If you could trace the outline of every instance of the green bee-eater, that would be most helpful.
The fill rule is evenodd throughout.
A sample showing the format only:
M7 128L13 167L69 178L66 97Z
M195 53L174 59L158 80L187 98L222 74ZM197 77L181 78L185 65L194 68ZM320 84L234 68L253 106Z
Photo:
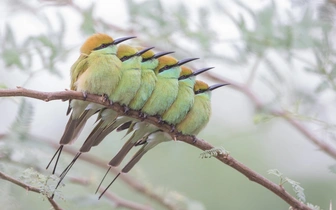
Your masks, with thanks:
M80 49L80 56L71 68L71 82L70 86L71 90L82 91L84 96L88 93L104 95L110 95L116 87L120 79L121 61L116 57L117 48L117 44L135 37L127 37L114 40L109 36L105 34L94 34L87 39ZM88 118L103 106L83 101L77 100L71 100L67 114L73 109L60 142L61 145L52 158L47 167L49 167L53 159L57 156L57 159L53 171L54 175L59 158L64 145L74 142L78 136Z
M196 135L206 126L209 121L211 113L211 91L220 87L227 85L228 84L218 84L210 86L204 82L197 80L195 84L194 89L195 96L194 103L192 107L188 113L182 121L176 125L176 129L183 134L188 135Z
M186 115L192 106L194 102L194 88L196 75L200 74L213 68L205 68L198 70L194 72L189 68L185 66L182 66L182 70L178 79L179 83L178 93L176 99L172 105L167 110L162 116L162 120L166 122L171 125L175 125L181 121Z

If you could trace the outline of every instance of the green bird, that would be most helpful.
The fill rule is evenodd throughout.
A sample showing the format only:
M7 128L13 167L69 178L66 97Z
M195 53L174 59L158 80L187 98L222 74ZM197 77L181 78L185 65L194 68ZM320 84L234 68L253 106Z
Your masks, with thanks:
M80 49L80 56L71 68L71 82L70 86L71 90L82 91L85 98L87 93L95 94L99 94L104 96L109 95L114 91L118 84L121 76L121 61L116 57L117 49L117 44L135 37L127 37L114 40L109 36L105 34L94 34L87 39ZM46 168L48 168L55 157L57 156L56 162L52 173L55 173L58 161L64 145L73 143L76 140L89 117L96 113L96 111L103 107L100 105L84 101L76 100L71 100L69 103L69 107L67 113L68 115L72 109L72 112L64 132L60 140L60 146L50 161Z
M167 110L162 116L162 120L173 126L182 121L192 106L194 102L194 87L196 79L195 79L197 75L207 71L213 68L214 67L200 69L194 72L189 68L185 66L182 66L182 70L178 79L179 89L178 88L178 93L176 99L172 105Z
M196 80L194 87L194 103L188 113L182 121L182 122L178 124L177 128L182 134L189 135L197 135L206 125L209 121L211 113L211 102L210 104L211 96L211 91L217 88L227 85L228 84L220 84L214 85L209 87L206 83ZM136 142L135 146L139 145L143 145L125 166L122 170L112 181L106 188L99 197L100 199L103 195L118 177L122 173L126 173L130 171L134 166L149 150L153 148L160 143L168 141L172 139L170 135L160 130L156 130L149 134L148 134L141 139ZM188 128L182 127L185 125L190 125L186 127ZM180 130L184 128L186 130Z
M176 125L176 129L180 132L185 135L196 135L206 126L209 121L211 114L211 91L223 86L228 85L229 84L219 84L213 85L209 87L207 83L197 80L194 87L195 98L194 99L194 103L192 107L188 113L182 121Z
M162 115L171 105L175 100L177 96L178 90L178 78L180 74L182 65L191 61L198 59L199 58L191 58L178 61L173 57L167 55L159 58L159 64L155 71L157 76L157 80L154 91L150 97L141 110L144 114L149 115Z
M140 73L141 67L141 55L147 51L153 48L147 48L143 50L139 51L135 48L128 45L123 44L118 47L117 53L117 57L122 61L121 72L121 77L117 86L114 90L114 92L110 94L110 99L113 98L114 102L118 102L122 105L127 106L131 100L132 100L140 86L141 82L141 77ZM104 109L104 113L100 113L100 117L107 117L108 119L102 121L101 119L102 124L110 122L109 119L114 120L118 113L111 109ZM59 184L70 170L71 168L82 153L81 149L73 159L67 167L63 171L60 176ZM86 140L83 146L84 146L91 143ZM128 81L129 80L132 82L128 83ZM99 123L98 126L102 126Z

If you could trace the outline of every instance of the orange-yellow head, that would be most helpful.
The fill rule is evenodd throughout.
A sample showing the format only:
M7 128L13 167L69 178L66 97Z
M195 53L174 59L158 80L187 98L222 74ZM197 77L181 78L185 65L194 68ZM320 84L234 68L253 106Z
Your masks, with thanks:
M208 84L202 81L198 80L197 79L194 86L194 90L195 94L207 91L209 88Z
M150 58L154 57L155 54L153 50L149 50L147 51L141 55L143 59L150 59ZM146 49L147 48L139 46L135 48L138 50L139 51Z
M84 43L80 49L80 51L81 53L89 55L93 50L97 48L105 45L107 46L113 44L114 41L113 38L106 34L98 33L97 34L91 35Z
M97 34L92 35L85 41L80 50L81 53L87 55L89 55L92 51L97 50L103 49L108 47L111 45L116 45L120 43L129 39L136 38L133 36L120 38L115 40L113 38L106 34L101 33L97 33Z
M125 57L135 56L134 55L139 51L136 48L129 45L123 44L122 44L118 46L117 55L118 58L121 59Z
M170 68L168 67L176 65L178 64L178 60L172 56L168 55L163 56L158 58L159 63L155 70L155 73L158 74L160 70L162 70L164 68Z
M183 65L184 66L181 66L180 78L183 77L187 78L189 76L193 74L193 70L192 72L191 68L188 67Z

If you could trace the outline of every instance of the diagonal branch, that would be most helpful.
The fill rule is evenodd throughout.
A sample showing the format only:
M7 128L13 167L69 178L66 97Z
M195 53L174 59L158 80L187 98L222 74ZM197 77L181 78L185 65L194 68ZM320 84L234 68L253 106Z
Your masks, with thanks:
M217 159L222 162L238 171L252 181L255 182L271 191L282 199L290 205L292 209L299 210L309 210L310 208L296 199L287 192L285 190L282 186L275 184L261 175L254 171L249 168L233 158L233 157L226 154L221 154L216 156ZM84 100L81 92L72 91L52 92L42 92L20 88L9 90L0 90L0 97L23 96L42 100L46 101L57 100L64 100L73 99ZM204 151L209 150L214 148L211 144L201 139L196 138L193 136L182 135L176 132L177 131L172 132L173 129L167 124L160 123L160 120L155 117L148 117L145 121L157 126L164 131L168 133L173 137L176 137L176 139L184 142L196 147ZM92 102L103 105L116 111L121 115L125 115L123 109L120 105L115 103L111 105L106 101L102 100L102 97L97 95L88 94L86 101ZM138 111L130 110L127 115L136 119L142 120L139 116L140 113Z

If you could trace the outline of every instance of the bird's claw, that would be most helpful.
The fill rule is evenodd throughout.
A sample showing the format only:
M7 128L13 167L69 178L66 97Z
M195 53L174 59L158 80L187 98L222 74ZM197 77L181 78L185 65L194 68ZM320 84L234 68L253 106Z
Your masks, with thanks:
M158 116L158 123L160 124L164 124L164 122L161 116Z
M87 93L88 95L87 91L84 91L82 92L83 96L85 102L88 96Z
M197 140L198 139L194 136L192 136L192 140L193 138L192 143L195 144L196 144Z
M108 95L107 94L103 94L102 97L102 102L104 102L108 101Z
M143 122L144 120L145 119L147 118L147 114L146 114L142 112L140 112L139 116Z
M124 111L124 114L127 114L129 112L130 108L128 106L124 105L123 107Z

